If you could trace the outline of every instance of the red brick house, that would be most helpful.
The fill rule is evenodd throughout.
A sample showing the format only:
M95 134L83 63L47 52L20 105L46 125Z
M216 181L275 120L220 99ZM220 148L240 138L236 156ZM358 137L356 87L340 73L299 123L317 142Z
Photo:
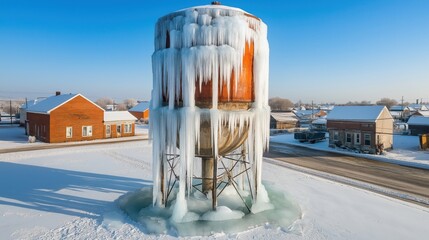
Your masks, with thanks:
M130 109L128 111L139 120L142 121L148 121L149 119L149 110L150 102L145 101L137 104L137 105Z
M327 117L327 128L329 132L329 147L343 147L373 154L387 149L391 149L393 145L393 119L387 108L384 106L335 106L334 108Z
M51 143L100 139L104 138L104 127L103 122L104 114L104 110L100 107L80 94L62 94L58 93L54 96L49 97L39 103L32 106L27 109L27 128L30 136L34 136L41 141Z
M104 134L105 138L114 138L131 136L135 136L135 123L137 118L127 111L106 111L104 115L104 130L105 128Z

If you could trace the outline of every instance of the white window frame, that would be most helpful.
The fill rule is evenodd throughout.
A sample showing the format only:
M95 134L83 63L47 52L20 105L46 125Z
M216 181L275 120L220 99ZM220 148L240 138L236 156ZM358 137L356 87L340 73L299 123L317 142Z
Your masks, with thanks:
M110 137L111 135L111 125L109 124L107 125L106 126L106 137Z
M92 135L92 126L82 126L82 137L91 137Z
M132 124L130 123L125 123L124 126L124 133L132 133Z
M371 146L371 134L367 133L365 133L364 136L364 145L367 146ZM369 144L365 144L367 143L367 139L369 142ZM367 138L368 136L368 139Z
M66 128L66 138L72 138L73 136L73 127L69 126L67 127Z
M353 135L352 133L348 132L346 132L345 141L347 143L352 143ZM350 140L350 141L347 140L351 139ZM350 139L349 137L350 135Z
M355 144L359 144L360 146L361 142L361 133L355 133L354 136L354 140Z

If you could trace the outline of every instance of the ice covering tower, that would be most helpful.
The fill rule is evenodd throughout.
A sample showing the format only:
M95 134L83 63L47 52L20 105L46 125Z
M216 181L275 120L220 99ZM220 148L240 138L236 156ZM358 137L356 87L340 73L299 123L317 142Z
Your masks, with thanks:
M243 200L250 212L259 201L266 201L266 193L261 183L261 169L263 152L268 147L270 110L268 104L268 73L269 51L266 25L258 18L240 9L215 4L206 6L194 7L171 13L159 19L156 25L155 36L155 51L152 56L153 74L153 87L150 114L150 134L153 141L153 203L162 207L169 203L169 197L172 192L177 191L173 217L179 219L186 213L186 200L192 191L200 191L212 200L213 210L217 205L217 197L227 185L233 185L238 192L249 191L252 197L252 207Z

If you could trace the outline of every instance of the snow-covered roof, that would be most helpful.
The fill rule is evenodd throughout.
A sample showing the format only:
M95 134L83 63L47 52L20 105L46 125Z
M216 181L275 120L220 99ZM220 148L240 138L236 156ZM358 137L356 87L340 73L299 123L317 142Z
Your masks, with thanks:
M20 106L21 109L25 109L30 107L36 104L41 102L42 101L46 99L44 98L38 98L34 100L30 100Z
M421 104L410 104L409 107L414 109L417 110L428 110L428 109L425 105Z
M38 103L32 106L28 107L27 112L40 113L44 114L48 114L52 111L71 100L78 96L82 97L99 108L104 111L103 109L91 101L80 94L73 94L69 93L71 94L66 94L56 95L49 97Z
M393 117L398 117L402 116L402 112L401 111L397 111L391 110L390 113L392 116Z
M327 117L327 120L335 120L350 121L371 122L375 122L379 117L382 111L387 108L384 106L375 105L377 106L335 106L334 108Z
M327 121L328 120L324 117L319 117L321 118L315 119L316 120L312 121L312 124L319 124L326 125Z
M148 101L144 101L139 103L135 106L130 109L129 110L129 111L138 112L143 112L147 110L148 108L149 110L150 102Z
M106 111L104 114L104 120L105 122L120 121L136 121L137 119L137 118L127 111Z
M291 121L297 122L299 120L293 112L271 112L271 116L276 120L280 122L284 122Z
M429 117L429 111L421 111L421 110L416 113L418 114L425 117Z
M222 10L229 13L229 12L233 11L247 14L250 14L245 11L239 8L227 6L225 5L201 5L203 6L198 6L182 9L172 13L173 14L185 11L191 11L197 9L217 9Z
M406 107L398 105L394 105L396 106L391 106L389 110L392 111L402 111L406 109Z
M429 126L429 117L417 116L413 116L411 117L410 117L407 123L409 124L407 125L422 125Z

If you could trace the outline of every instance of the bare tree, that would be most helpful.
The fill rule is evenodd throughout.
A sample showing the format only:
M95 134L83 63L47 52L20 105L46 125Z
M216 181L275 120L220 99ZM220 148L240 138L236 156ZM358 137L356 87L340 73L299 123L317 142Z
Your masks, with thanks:
M110 98L100 98L102 99L98 99L95 103L101 107L101 108L106 109L107 105L112 105L114 102L114 100Z
M394 99L387 98L383 98L375 103L378 105L383 105L387 107L389 109L393 106L398 104L398 102Z
M355 102L350 101L343 105L350 106L369 106L374 104L371 104L371 101L368 101L364 100L360 102L356 101L353 101Z
M117 105L117 110L120 111L124 111L128 110L128 106L124 103L121 103Z
M288 111L292 109L294 105L289 99L285 99L277 97L269 99L269 105L273 111Z
M135 106L136 104L137 106L137 100L135 99L126 99L122 102L125 104L126 108L126 110L127 110Z

